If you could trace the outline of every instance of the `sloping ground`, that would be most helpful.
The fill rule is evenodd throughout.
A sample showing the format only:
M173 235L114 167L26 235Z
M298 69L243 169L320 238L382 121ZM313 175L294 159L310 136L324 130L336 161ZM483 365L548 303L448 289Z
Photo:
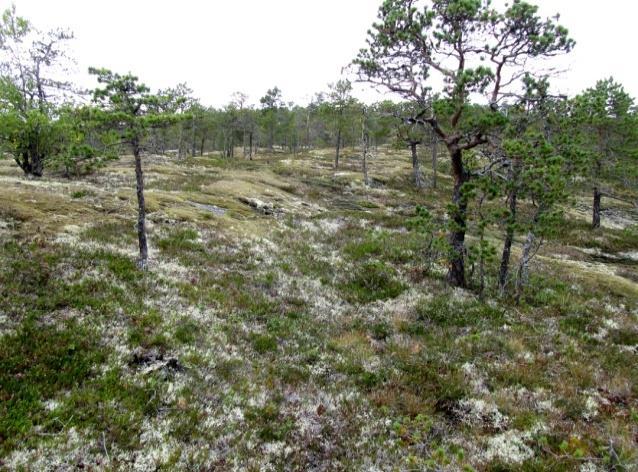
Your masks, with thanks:
M437 262L427 274L421 264L424 241L405 227L417 203L444 212L449 180L441 175L442 189L416 192L410 187L408 154L383 150L370 162L374 188L363 188L358 156L346 154L342 170L332 171L330 150L293 156L262 155L254 162L198 158L180 162L159 156L145 159L152 263L147 274L136 270L135 203L131 160L125 158L82 182L51 178L27 182L10 163L0 161L0 467L9 470L390 470L604 470L636 467L638 457L638 274L635 253L638 243L636 227L608 228L592 233L581 219L567 220L557 240L551 241L537 260L532 284L523 304L478 299L470 292L447 289L442 279L444 268ZM616 208L617 221L636 222L629 208Z

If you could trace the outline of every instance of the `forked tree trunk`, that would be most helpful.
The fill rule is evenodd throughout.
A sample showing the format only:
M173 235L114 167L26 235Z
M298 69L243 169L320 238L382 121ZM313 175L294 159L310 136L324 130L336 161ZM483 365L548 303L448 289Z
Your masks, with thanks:
M27 176L28 177L34 177L38 178L42 176L45 156L41 155L37 144L37 140L34 140L27 149L22 152L21 159L16 157L15 161ZM35 133L39 133L38 129Z
M41 159L37 156L31 156L28 152L24 152L22 158L15 159L15 161L25 174L28 178L37 177L41 177L43 168Z
M592 228L595 229L600 228L601 224L601 206L602 194L597 186L596 188L595 186L593 196L593 207L592 224Z
M410 142L411 156L412 160L413 174L414 182L417 189L423 188L423 177L421 172L420 167L418 156L417 142Z
M141 156L139 144L138 140L134 140L132 145L135 161L136 187L138 207L138 215L137 226L139 249L138 267L143 270L146 270L148 262L148 251L146 230L145 221L146 214L144 192L144 183Z
M450 246L449 265L447 277L448 281L452 286L466 288L465 267L465 241L467 210L467 200L462 194L462 187L469 180L469 176L466 171L462 159L462 150L455 146L450 146L449 150L452 166L452 170L454 181L454 185L452 201L454 208L451 215L452 225L449 231L448 239Z

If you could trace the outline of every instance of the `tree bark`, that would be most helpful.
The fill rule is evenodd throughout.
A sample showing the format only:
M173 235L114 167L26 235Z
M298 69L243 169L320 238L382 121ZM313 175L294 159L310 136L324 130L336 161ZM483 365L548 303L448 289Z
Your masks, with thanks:
M270 138L269 145L269 150L272 152L274 148L274 125L271 125L270 129L270 133L269 140Z
M43 174L44 161L45 157L39 152L37 139L33 139L30 143L27 149L21 153L23 159L17 158L14 159L18 165L28 177L41 177ZM36 131L37 135L39 132L39 127Z
M595 229L600 228L601 224L601 206L602 194L598 187L594 187L593 200L592 228Z
M510 192L509 199L509 214L507 223L499 274L499 288L501 296L505 294L506 285L509 272L509 267L511 256L511 250L514 239L514 225L516 221L517 207L517 193L515 189Z
M144 181L139 143L136 138L132 144L135 161L136 187L138 206L138 216L137 227L139 247L139 254L138 267L143 270L147 269L148 259L148 251L146 229L145 221L146 217L144 190Z
M368 160L367 162L368 157L369 147L369 134L367 128L366 122L364 116L363 131L362 142L363 166L363 170L364 184L367 188L369 185L368 166Z
M454 187L452 201L454 208L451 216L452 222L448 237L450 246L449 265L447 277L448 281L452 286L466 288L465 267L465 241L467 210L467 200L462 194L462 187L469 180L469 176L466 171L462 159L462 150L455 146L449 147L454 181Z
M527 237L523 247L523 251L521 259L519 263L518 275L516 285L516 302L518 303L522 295L523 287L528 283L529 277L529 268L530 254L536 237L534 231L530 230L527 235Z
M181 159L183 155L183 142L184 128L183 123L181 123L179 129L180 129L178 147L178 159Z
M310 147L310 113L308 110L306 117L306 149L309 149Z
M336 148L335 161L335 169L338 169L339 165L340 150L341 144L341 129L339 128L337 132Z
M411 156L412 158L413 176L416 188L419 189L423 188L423 177L420 168L418 156L417 142L410 142Z
M433 131L432 133L431 151L432 163L432 169L433 173L432 180L432 188L437 189L437 171L438 149L438 140Z
M206 138L205 136L206 135L202 136L200 146L200 156L203 156L204 154L204 150Z
M23 152L22 155L22 159L16 157L15 161L18 165L23 171L27 177L33 177L40 178L43 174L43 163L44 159L36 153L37 154L32 154L29 152Z
M192 118L191 129L191 151L192 157L196 157L196 130L195 119L194 114Z

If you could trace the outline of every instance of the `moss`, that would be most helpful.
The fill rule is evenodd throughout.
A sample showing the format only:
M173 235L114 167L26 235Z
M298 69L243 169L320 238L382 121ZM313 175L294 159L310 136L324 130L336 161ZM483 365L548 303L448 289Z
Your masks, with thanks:
M73 321L69 321L60 328L40 325L35 317L29 317L20 326L15 334L3 337L0 346L0 451L5 453L33 437L32 432L34 427L44 427L45 431L58 428L51 422L41 402L56 397L60 392L75 388L89 381L97 366L105 360L106 350L98 344L98 337L95 332Z
M443 326L452 326L461 327L479 325L486 323L496 325L502 322L504 318L504 313L502 309L477 301L473 301L462 303L456 303L447 295L441 295L431 299L425 298L420 300L416 307L416 311L418 319Z
M173 334L173 338L180 343L187 345L192 344L198 339L198 334L202 332L203 327L197 323L191 320L186 318L187 319L182 319L177 322Z
M285 440L292 429L294 425L294 419L290 418L286 418L281 414L279 403L275 401L270 401L262 407L249 408L246 413L246 419L255 425L258 438L266 442L280 441Z
M92 195L92 193L87 190L79 190L72 192L70 195L72 199L81 199L87 196Z
M63 404L55 413L59 420L64 424L81 428L105 434L104 438L99 438L126 450L137 449L140 445L140 435L144 418L149 417L154 417L161 405L161 392L163 388L161 381L151 374L140 382L135 383L125 380L120 369L110 369L103 375L83 384L81 388L76 389L64 400Z
M371 327L371 333L374 339L381 340L385 340L389 337L392 332L392 328L388 323L384 322L374 323Z
M199 235L196 230L189 228L181 228L160 239L156 243L163 255L170 258L177 258L181 261L188 264L195 264L197 260L201 260L202 254L205 254L205 250L202 244L198 242Z
M360 303L367 303L378 300L385 300L399 296L407 287L397 279L396 272L393 268L381 262L370 262L358 267L354 275L340 288L343 295L348 301Z
M215 366L215 371L217 375L221 378L226 381L230 381L232 379L236 379L238 374L244 366L244 361L240 359L224 359L217 362Z
M252 346L258 353L263 354L269 352L276 352L278 345L277 340L274 336L257 334L252 336Z
M150 309L131 315L130 325L128 335L128 340L129 344L136 347L140 346L144 348L149 348L156 347L165 350L169 345L168 339L164 333L163 319L159 311L155 309Z
M113 221L101 222L91 226L82 233L82 238L92 241L108 244L116 244L121 245L124 243L132 243L136 241L135 225L133 221L119 220Z
M8 350L23 354L31 349L33 364L19 364L27 377L66 362L65 372L78 374L28 381L50 403L31 402L28 385L18 386L24 405L1 425L16 438L3 443L0 455L20 449L18 457L59 456L70 428L98 447L84 451L89 464L106 464L104 444L116 469L118 449L144 461L157 446L164 452L159 469L289 468L404 469L475 467L530 470L572 470L584 462L575 458L581 449L599 465L609 465L609 438L622 461L634 463L633 442L638 375L628 347L637 344L633 316L638 296L628 263L599 259L577 248L595 247L607 253L635 245L635 229L592 231L571 221L537 256L530 285L520 306L493 296L495 266L489 266L485 304L468 291L450 291L442 280L422 269L423 238L405 228L417 202L442 215L452 182L442 175L438 191L416 192L410 180L410 162L405 152L380 149L371 168L376 187L364 189L360 184L360 163L350 151L343 166L349 172L334 179L329 150L319 150L292 157L283 153L265 154L252 162L205 157L178 161L152 155L147 162L151 272L138 272L134 259L136 247L134 178L130 156L110 164L81 186L88 194L72 198L79 187L55 179L21 183L10 179L0 196L3 205L0 235L5 241L0 252L0 314L2 362L22 362ZM487 425L459 423L458 401L476 398L495 403L510 420L510 430L531 431L542 421L554 437L530 436L535 458L518 465L481 462L481 445L496 433ZM155 371L128 361L133 351L178 360L179 371L168 365ZM239 197L258 198L278 205L284 214L264 216L238 201ZM582 414L589 391L609 399L588 422ZM37 331L33 347L17 339L29 318ZM213 215L192 202L227 208L225 216ZM213 460L201 444L223 444L223 451ZM618 329L602 325L611 315L607 305L614 306ZM0 177L18 175L0 161ZM450 441L468 444L465 455ZM11 383L24 378L4 374ZM552 409L539 405L541 399L552 403ZM497 230L488 234L498 244ZM607 335L595 339L603 326ZM108 182L108 193L98 182Z

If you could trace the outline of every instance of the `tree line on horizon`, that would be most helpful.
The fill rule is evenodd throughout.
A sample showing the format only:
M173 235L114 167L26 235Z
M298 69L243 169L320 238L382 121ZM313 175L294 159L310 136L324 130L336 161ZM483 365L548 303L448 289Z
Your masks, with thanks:
M78 100L74 85L58 78L68 63L65 46L74 36L66 30L40 31L10 8L4 12L0 26L0 50L4 58L0 71L0 149L3 156L12 158L27 176L39 177L46 171L78 178L124 153L135 155L140 267L147 266L147 253L142 155L146 153L171 154L177 159L214 154L228 159L239 158L252 159L261 152L294 154L315 148L334 147L334 169L342 163L344 147L356 150L367 185L369 150L382 144L410 150L415 188L435 187L440 161L444 156L453 184L446 215L436 215L420 206L409 225L432 241L432 255L441 253L447 262L449 285L484 290L486 265L495 262L497 249L487 234L488 227L500 227L503 242L496 280L501 295L511 291L518 300L528 279L529 263L541 244L558 229L566 204L577 194L591 193L591 229L600 228L604 197L636 204L635 188L638 181L638 110L633 98L613 78L613 72L573 98L552 94L550 77L532 64L570 52L576 44L557 18L540 18L536 5L516 0L500 11L487 0L384 0L368 35L367 43L348 68L357 80L386 90L402 100L364 104L353 97L351 81L341 78L303 106L285 101L278 86L267 90L257 106L250 105L245 94L235 93L224 108L207 107L194 98L186 83L153 92L135 76L92 67L98 83L89 100ZM427 183L420 169L419 148L431 149L432 179ZM523 240L515 271L511 269L512 249L518 239ZM467 243L469 229L479 242ZM473 283L468 282L468 262L471 268ZM444 229L446 238L434 237Z

